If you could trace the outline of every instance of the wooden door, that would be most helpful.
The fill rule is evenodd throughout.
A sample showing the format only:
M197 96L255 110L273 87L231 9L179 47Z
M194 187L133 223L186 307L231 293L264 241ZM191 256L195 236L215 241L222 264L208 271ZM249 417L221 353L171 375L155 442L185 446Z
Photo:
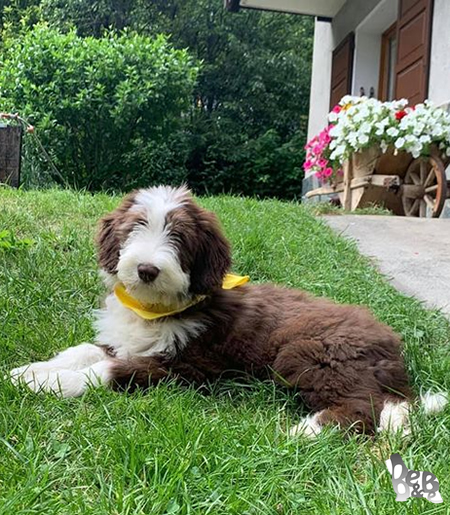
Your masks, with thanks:
M396 66L397 58L397 23L395 22L391 27L382 34L381 56L380 63L380 69L378 93L378 98L382 101L391 101L395 99Z
M354 48L355 42L354 33L350 33L333 52L332 63L331 95L330 104L330 108L333 108L341 99L344 96L351 93L354 55Z
M410 105L414 105L427 99L428 87L432 20L433 0L399 0L399 15L397 25L397 43L398 41L395 93L396 99L406 98L410 101Z

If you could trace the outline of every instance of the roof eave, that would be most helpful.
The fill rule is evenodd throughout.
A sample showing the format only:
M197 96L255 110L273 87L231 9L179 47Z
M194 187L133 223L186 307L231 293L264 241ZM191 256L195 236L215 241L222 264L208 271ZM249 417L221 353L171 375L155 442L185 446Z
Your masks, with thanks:
M344 3L344 0L327 1L321 0L224 0L228 10L235 12L242 8L243 9L261 10L315 16L325 20L331 20L337 13Z

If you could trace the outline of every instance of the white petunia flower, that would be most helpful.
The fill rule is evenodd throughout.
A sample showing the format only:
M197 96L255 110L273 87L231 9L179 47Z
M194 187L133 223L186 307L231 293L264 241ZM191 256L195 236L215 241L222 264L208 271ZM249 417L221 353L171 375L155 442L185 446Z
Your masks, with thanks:
M363 134L358 137L359 144L360 143L362 145L366 145L369 141L369 135L367 134Z
M404 147L406 142L405 139L406 138L401 137L397 139L395 143L395 147L398 149L400 149Z
M328 118L329 122L333 123L337 121L338 119L338 113L331 112L330 114L329 112Z
M396 128L394 127L390 127L386 132L388 135L394 138L398 136L399 132L400 131Z

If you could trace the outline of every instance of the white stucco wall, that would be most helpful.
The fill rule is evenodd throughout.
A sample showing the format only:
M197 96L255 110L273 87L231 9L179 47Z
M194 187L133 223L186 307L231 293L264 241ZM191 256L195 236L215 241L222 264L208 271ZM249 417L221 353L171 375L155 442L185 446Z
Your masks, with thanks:
M450 103L450 0L435 0L434 9L430 68L429 89L429 98L439 105ZM450 218L450 199L446 204L444 211L441 217L446 218ZM447 170L447 178L450 179L450 166Z
M429 86L429 98L437 104L442 104L450 101L450 0L435 0L434 8L432 41Z
M333 30L334 48L351 32L354 31L382 0L348 0L333 20ZM392 3L397 2L397 0L387 0Z
M312 138L324 128L327 122L327 116L329 111L331 84L332 51L333 47L332 32L331 23L316 21L315 26L313 59L311 85L310 107L309 114L308 139Z
M381 47L381 36L360 31L356 32L354 66L353 73L352 94L359 97L361 88L364 88L365 94L368 97L373 86L376 97L378 88Z
M364 88L365 94L369 96L371 87L377 97L379 83L381 50L382 34L396 21L398 13L398 5L397 1L389 0L379 0L378 3L372 10L360 23L355 30L355 55L352 94L359 96L361 87Z
M332 51L349 33L356 30L360 24L365 29L357 32L357 45L355 58L359 61L354 68L353 93L359 95L359 87L364 86L368 95L371 86L378 88L378 73L377 64L373 65L373 61L379 62L380 44L379 36L373 34L370 27L366 30L364 23L369 14L378 6L387 2L396 3L397 0L348 0L331 23L316 21L315 26L314 46L311 91L308 135L309 139L316 134L326 125L329 108L331 83Z

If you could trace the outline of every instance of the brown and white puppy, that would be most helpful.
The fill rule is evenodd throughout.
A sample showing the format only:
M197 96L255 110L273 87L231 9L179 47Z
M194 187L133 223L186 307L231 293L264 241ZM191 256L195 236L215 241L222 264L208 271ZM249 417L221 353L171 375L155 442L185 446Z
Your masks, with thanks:
M223 377L247 374L264 379L271 378L282 385L295 389L313 413L290 432L311 435L318 434L324 424L332 423L370 433L378 429L406 430L411 393L401 354L401 339L387 326L375 320L366 309L315 298L301 291L268 285L244 285L231 290L222 290L222 281L231 264L230 248L214 215L195 204L189 191L184 188L157 187L137 191L127 196L119 208L101 220L98 238L99 261L107 286L111 289L104 308L96 312L97 344L84 344L65 350L49 361L36 363L15 369L11 373L14 383L22 381L35 391L53 391L68 397L82 395L89 386L109 385L128 388L147 387L169 377L186 383L200 384ZM121 282L128 292L142 303L184 307L201 294L201 301L174 315L150 321L143 319L121 303L113 292L114 285ZM424 401L429 410L440 410L447 403L445 394L429 395Z

